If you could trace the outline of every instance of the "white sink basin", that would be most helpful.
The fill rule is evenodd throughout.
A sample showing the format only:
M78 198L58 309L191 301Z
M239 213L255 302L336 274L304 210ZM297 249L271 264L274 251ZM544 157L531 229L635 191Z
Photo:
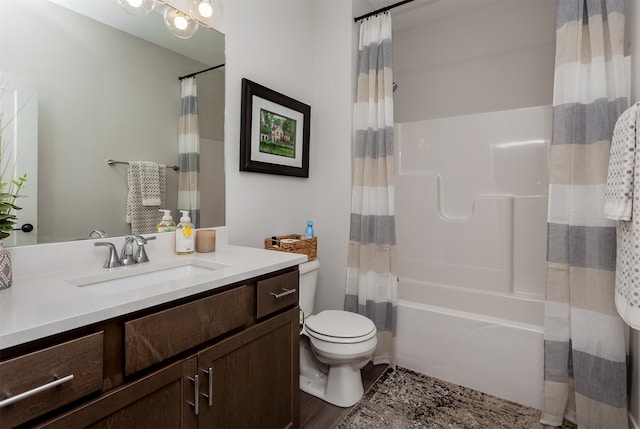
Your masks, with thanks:
M102 295L108 295L145 288L152 286L167 285L173 288L182 288L219 277L218 271L228 266L224 264L193 258L157 264L144 264L115 268L107 272L78 277L66 280L67 282L91 292Z

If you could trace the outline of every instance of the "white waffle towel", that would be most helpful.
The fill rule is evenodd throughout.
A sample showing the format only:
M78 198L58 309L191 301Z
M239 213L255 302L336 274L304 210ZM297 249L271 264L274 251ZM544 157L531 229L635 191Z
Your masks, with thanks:
M614 130L611 145L604 213L604 217L618 221L616 225L617 239L615 287L615 305L618 312L625 322L635 329L640 329L640 250L640 181L640 116L640 102L630 107L618 118Z

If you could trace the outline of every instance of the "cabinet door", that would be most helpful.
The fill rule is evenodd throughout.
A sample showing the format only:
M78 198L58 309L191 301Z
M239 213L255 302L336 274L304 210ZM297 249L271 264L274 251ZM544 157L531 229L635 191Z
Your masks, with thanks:
M198 360L199 372L202 376L198 426L204 428L290 428L299 426L299 311L297 307L271 318L217 344L199 353Z
M188 378L196 372L196 357L194 357L178 362L144 377L123 387L115 389L46 423L42 427L51 428L195 428L197 424L193 408L189 403L194 401L194 383Z

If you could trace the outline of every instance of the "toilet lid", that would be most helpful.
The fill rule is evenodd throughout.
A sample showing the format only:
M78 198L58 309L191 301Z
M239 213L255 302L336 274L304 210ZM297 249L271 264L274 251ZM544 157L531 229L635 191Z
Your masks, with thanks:
M305 327L309 335L328 341L341 342L353 342L364 341L376 335L376 329L374 323L369 319L359 314L347 311L333 310L326 310L308 318L305 322Z

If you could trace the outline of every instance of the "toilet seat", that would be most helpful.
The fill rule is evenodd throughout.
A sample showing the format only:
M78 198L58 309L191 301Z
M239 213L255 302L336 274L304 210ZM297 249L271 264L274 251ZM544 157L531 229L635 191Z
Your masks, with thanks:
M376 331L375 324L369 319L359 314L347 311L333 310L326 310L309 317L305 321L305 329L308 335L317 339L333 343L356 343L366 341L376 336Z

